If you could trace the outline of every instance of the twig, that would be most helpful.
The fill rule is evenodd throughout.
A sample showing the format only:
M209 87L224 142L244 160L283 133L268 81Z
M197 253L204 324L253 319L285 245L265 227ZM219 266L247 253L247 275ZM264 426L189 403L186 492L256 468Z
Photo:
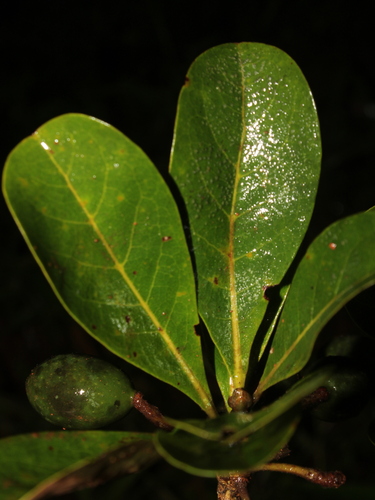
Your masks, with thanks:
M139 411L142 415L157 427L164 430L169 431L173 430L173 426L172 426L165 421L164 417L160 411L156 406L152 405L145 400L141 392L137 392L133 397L133 407Z
M260 470L276 471L293 474L303 478L311 482L327 488L337 488L345 483L346 479L345 475L340 471L330 471L326 472L311 468L306 468L292 464L280 463L270 463L264 465Z
M217 492L217 496L218 500L250 500L247 487L249 475L232 475L228 477L217 477L218 483Z

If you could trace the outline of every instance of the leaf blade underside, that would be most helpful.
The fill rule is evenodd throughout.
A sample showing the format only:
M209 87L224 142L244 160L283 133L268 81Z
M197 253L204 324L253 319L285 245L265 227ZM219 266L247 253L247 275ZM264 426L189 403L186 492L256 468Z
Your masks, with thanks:
M147 156L134 144L116 129L92 117L72 114L62 116L48 122L17 146L8 158L4 174L3 186L8 205L33 254L58 297L70 314L95 338L113 352L126 360L183 391L210 414L214 414L204 372L200 343L194 331L197 320L195 289L190 260L177 208L167 186Z
M260 394L269 387L299 372L306 364L310 356L316 339L321 330L331 317L352 298L363 290L375 284L375 211L369 211L345 218L331 225L319 235L309 247L296 272L275 335L262 378L256 392Z

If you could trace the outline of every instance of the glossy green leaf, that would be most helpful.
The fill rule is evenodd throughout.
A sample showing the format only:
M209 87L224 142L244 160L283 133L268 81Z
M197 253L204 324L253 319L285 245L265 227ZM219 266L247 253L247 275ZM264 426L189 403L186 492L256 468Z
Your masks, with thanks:
M178 421L171 418L166 420L177 429L183 430L189 433L204 439L218 441L222 440L228 443L232 444L237 442L259 430L289 410L304 398L309 395L326 382L332 372L332 367L325 367L306 376L293 386L289 391L272 403L255 412L245 413L235 412L224 414L217 418L204 421L202 420L196 420Z
M273 458L276 454L288 441L294 432L298 421L297 409L293 408L249 436L245 440L232 444L221 441L212 441L191 434L182 430L177 430L170 433L164 432L158 432L155 437L155 445L158 452L172 465L195 475L207 477L225 476L231 473L245 472L258 469Z
M74 431L68 432L61 431L57 432L45 432L14 436L0 440L0 500L34 500L53 495L66 493L79 489L98 485L122 474L133 473L153 463L158 458L151 439L151 434L129 433L110 431Z
M332 224L312 243L298 267L285 304L272 345L263 376L257 391L259 393L276 383L291 376L301 370L308 360L318 334L331 317L347 302L361 291L375 283L375 211L370 211L352 216Z
M298 248L305 233L313 208L320 166L320 142L317 115L308 85L296 64L281 50L261 44L243 43L218 46L201 55L190 68L179 101L171 161L171 172L184 198L189 216L198 275L198 301L199 311L217 348L216 373L225 400L235 388L244 386L252 343L266 310L265 288L280 283Z
M8 205L33 254L58 297L68 311L89 333L113 352L146 371L180 389L193 399L209 414L213 413L205 377L199 339L193 331L197 320L195 288L190 260L179 215L174 201L165 183L151 162L141 150L115 128L88 116L72 114L62 116L48 122L17 146L8 158L4 173L3 186Z

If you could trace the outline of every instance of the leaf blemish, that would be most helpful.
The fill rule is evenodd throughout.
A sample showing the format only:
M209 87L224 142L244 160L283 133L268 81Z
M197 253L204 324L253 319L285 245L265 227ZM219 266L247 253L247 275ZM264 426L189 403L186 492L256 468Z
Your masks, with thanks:
M126 315L125 318L126 323L128 323L128 325L131 321L131 317L128 315Z
M163 243L164 242L171 240L173 238L170 236L163 236L162 239Z
M335 250L337 248L337 244L332 242L330 243L328 244L330 245L328 245L331 250Z
M214 277L213 282L215 285L218 285L218 278L216 277Z

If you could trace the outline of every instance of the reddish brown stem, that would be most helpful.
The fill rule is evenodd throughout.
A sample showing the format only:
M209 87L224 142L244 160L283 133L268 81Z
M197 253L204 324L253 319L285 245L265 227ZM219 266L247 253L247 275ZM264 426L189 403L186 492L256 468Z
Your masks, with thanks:
M317 389L311 394L303 399L301 403L302 403L302 408L305 410L309 410L314 408L323 402L324 402L328 401L329 397L329 393L327 389L324 387L320 387Z
M133 397L133 405L140 413L157 427L164 430L169 431L173 430L173 426L172 426L165 421L164 417L157 407L147 402L144 398L142 392L137 392Z
M326 472L311 468L306 468L292 464L280 463L270 463L263 466L261 470L275 471L293 474L303 478L309 481L327 488L337 488L345 483L346 479L345 475L340 471L330 471Z

